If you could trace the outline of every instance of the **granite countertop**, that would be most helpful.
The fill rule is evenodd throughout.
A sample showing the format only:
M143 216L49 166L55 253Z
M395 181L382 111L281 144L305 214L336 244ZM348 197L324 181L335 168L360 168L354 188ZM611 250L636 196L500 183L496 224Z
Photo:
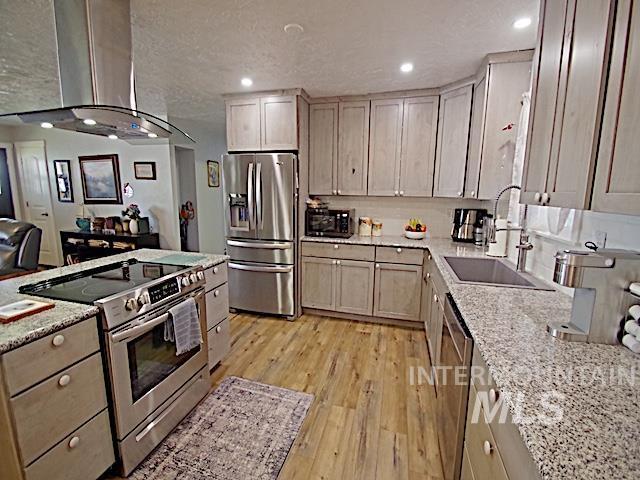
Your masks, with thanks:
M147 249L138 250L58 268L50 269L0 282L0 304L4 305L28 298L39 298L18 293L18 288L23 285L29 284L132 258L142 261L156 261L167 256L180 255L180 264L193 265L200 265L206 268L222 263L229 258L224 255L220 255L200 253L190 253L167 250ZM0 354L13 349L98 314L98 308L90 305L47 299L43 300L56 303L54 308L7 324L0 324Z
M456 282L445 265L443 256L483 256L482 250L471 245L457 244L448 239L409 240L399 236L370 238L355 236L349 239L335 239L304 237L307 241L421 248L429 250L485 361L495 382L503 392L521 436L543 479L579 478L584 479L635 479L640 477L640 458L637 454L640 435L640 358L622 346L566 342L550 337L545 331L549 320L567 321L570 317L571 298L560 292L462 284ZM535 417L544 413L552 417L555 413L542 407L543 395L548 395L548 403L561 408L562 418L546 422Z

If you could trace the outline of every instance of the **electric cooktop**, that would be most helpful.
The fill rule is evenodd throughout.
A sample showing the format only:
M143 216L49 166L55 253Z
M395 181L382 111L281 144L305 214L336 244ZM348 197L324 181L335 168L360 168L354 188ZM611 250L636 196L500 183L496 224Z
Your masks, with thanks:
M139 262L133 258L127 261L115 263L44 281L20 287L18 292L54 299L86 304L92 304L96 301L124 291L141 286L149 282L192 267L187 266L146 262Z

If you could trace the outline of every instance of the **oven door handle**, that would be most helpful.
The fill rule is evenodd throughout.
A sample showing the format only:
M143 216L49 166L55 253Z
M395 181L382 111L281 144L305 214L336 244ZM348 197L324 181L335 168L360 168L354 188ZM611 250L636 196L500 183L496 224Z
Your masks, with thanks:
M169 312L162 315L141 325L133 327L118 333L113 334L111 338L114 343L117 343L130 338L134 336L138 336L152 329L156 326L166 321L170 317Z
M266 243L268 242L251 242L232 240L227 240L227 245L230 246L243 248L266 249L272 249L287 250L293 248L292 243L280 242Z

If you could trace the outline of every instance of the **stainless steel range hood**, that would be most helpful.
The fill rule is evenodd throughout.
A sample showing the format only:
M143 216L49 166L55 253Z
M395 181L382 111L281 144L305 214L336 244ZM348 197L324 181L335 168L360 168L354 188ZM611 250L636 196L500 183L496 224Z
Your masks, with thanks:
M23 123L33 124L122 139L127 141L154 138L163 139L177 136L178 141L194 141L189 135L165 120L137 109L135 93L135 80L132 50L132 39L129 0L53 0L54 7L60 86L60 108L16 113L1 116L18 116Z

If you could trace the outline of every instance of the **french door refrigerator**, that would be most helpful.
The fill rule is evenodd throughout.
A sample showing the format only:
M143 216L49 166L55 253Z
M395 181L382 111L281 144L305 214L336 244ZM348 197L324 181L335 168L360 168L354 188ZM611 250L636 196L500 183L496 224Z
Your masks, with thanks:
M225 219L227 252L230 257L229 266L229 303L231 309L284 316L295 318L296 205L298 192L297 177L297 156L287 153L268 154L235 154L223 155L222 164L224 197L226 206Z

